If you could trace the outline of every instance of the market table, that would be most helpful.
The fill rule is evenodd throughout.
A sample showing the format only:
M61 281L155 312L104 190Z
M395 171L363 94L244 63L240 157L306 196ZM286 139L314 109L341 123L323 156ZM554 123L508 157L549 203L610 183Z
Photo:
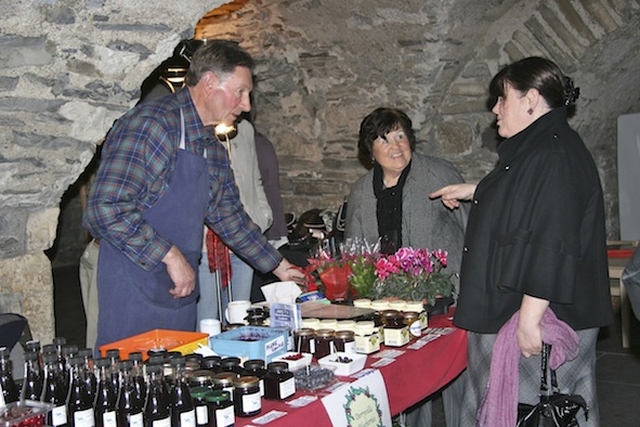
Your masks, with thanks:
M391 363L378 368L384 380L391 414L396 415L428 396L432 395L453 380L467 367L467 345L466 332L452 326L450 315L437 315L430 317L429 328L452 328L450 333L441 336L418 349L411 349L407 347L382 347L380 351L389 350L399 350L403 353ZM285 413L287 414L267 423L268 427L295 426L331 426L331 421L321 400L322 396L328 396L329 392L321 390L316 393L297 391L295 395L284 402L262 400L262 410L259 416L248 418L236 418L235 426L246 426L259 425L260 418L270 414ZM288 403L305 395L319 397L303 407L294 408ZM369 368L380 360L374 353L368 357L365 368ZM351 377L338 377L340 381L356 381ZM335 409L343 411L343 407Z

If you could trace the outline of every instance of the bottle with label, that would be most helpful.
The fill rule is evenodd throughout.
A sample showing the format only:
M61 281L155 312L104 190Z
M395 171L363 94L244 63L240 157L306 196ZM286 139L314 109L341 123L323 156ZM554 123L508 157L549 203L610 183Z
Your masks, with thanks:
M40 371L39 360L39 354L33 351L28 351L24 353L25 364L24 362L24 377L20 394L20 400L23 401L26 399L38 401L40 400L42 394L43 378Z
M143 402L139 399L132 376L132 362L129 360L123 360L118 363L121 376L121 381L116 406L117 423L118 427L143 427Z
M41 378L44 378L44 370L42 361L41 344L39 340L32 339L26 342L25 345L25 352L33 352L37 353L38 357L38 367L40 374Z
M276 400L284 400L295 394L295 380L293 374L288 369L288 364L285 362L272 362L267 365L268 373L264 376L265 394L265 399Z
M53 405L53 409L47 414L46 425L51 426L58 427L67 425L67 413L66 398L63 375L59 368L57 353L54 351L43 354L44 372L44 378L42 395L40 400Z
M267 370L265 368L265 364L264 360L260 359L251 359L244 362L244 368L248 375L257 377L259 379L260 397L264 396L264 382L263 377L267 374Z
M119 368L120 356L120 349L108 349L105 354L106 358L110 360L111 364L109 369L112 386L116 393L118 392L120 385L120 376L121 376Z
M185 357L172 357L171 364L173 368L173 384L171 388L171 392L170 399L171 403L172 427L196 427L195 408L194 403L189 391L189 387L185 375Z
M77 356L73 356L68 359L70 370L70 385L67 400L68 419L70 427L94 427L95 423L94 418L93 402L85 381L84 370L84 366L85 362L83 357Z
M235 423L234 405L231 400L229 391L215 390L208 392L205 396L205 400L207 401L209 412L210 427L232 427Z
M99 358L95 360L95 365L97 369L97 383L94 404L95 427L116 427L117 423L116 418L116 412L117 390L113 388L111 380L111 360L107 358Z
M145 427L171 427L171 417L169 397L165 387L163 375L163 366L155 364L146 366L147 375L149 379L147 397L144 411Z
M2 399L5 404L18 401L19 397L19 391L13 377L10 356L10 350L6 347L0 347L0 386L2 394Z
M132 376L133 380L136 390L139 399L144 402L146 398L147 389L146 388L146 380L144 376L143 361L143 357L141 352L129 352L128 359L132 361Z
M92 403L95 399L95 395L97 387L97 378L95 374L95 365L93 357L93 350L90 348L83 348L78 351L78 355L84 360L83 369L85 381L87 385L87 389L90 395Z

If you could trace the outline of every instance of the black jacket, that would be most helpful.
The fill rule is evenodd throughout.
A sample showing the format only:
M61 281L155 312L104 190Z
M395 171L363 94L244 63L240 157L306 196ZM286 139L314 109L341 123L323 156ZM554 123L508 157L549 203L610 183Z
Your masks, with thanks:
M463 328L482 333L496 333L520 307L523 294L549 300L556 315L576 330L604 326L612 320L607 261L603 196L595 163L578 134L567 125L565 108L557 108L546 114L520 133L502 143L498 149L499 159L496 168L479 183L475 193L468 223L461 272L461 289L454 323Z

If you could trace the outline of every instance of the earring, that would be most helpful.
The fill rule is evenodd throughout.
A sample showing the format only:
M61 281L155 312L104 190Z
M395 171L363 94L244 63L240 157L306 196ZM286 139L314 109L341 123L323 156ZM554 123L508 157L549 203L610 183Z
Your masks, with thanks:
M528 114L531 115L533 114L533 109L531 108L530 107L527 111Z

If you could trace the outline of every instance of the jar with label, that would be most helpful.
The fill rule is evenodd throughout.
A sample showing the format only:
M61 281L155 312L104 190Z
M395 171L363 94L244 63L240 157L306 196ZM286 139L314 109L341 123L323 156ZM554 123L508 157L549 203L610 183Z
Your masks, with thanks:
M411 338L416 339L420 337L422 330L420 321L418 313L413 311L407 311L403 312L403 319L404 317L403 323L408 327Z
M384 332L384 344L387 346L394 346L398 347L407 344L410 340L408 327L404 323L404 315L397 313L399 314L387 316L385 321L386 323L383 328Z
M237 375L236 377L244 376L246 373L240 364L242 360L238 357L227 357L221 360L221 372L231 372Z
M231 400L229 391L216 390L208 392L205 396L209 413L210 427L229 427L235 424L234 404Z
M342 330L335 332L334 342L335 350L340 352L349 353L356 353L355 336L354 332L350 330Z
M284 400L295 394L295 383L294 376L288 369L288 364L285 362L272 362L267 365L268 373L264 376L265 390L265 399L276 400Z
M428 327L428 316L426 311L425 311L423 303L420 301L406 301L404 311L414 311L418 313L421 324L421 329L424 329Z
M206 394L212 390L207 387L193 387L189 390L195 407L196 425L198 427L207 427L209 424L209 418L208 405L205 399Z
M334 337L335 333L333 329L320 329L315 331L315 349L314 356L317 360L332 353L334 345Z
M388 310L384 310L380 313L381 315L382 326L387 326L389 321L389 318L394 317L400 316L402 318L399 311L395 310L387 309Z
M234 373L226 372L222 372L213 375L212 379L214 386L214 390L220 390L229 392L230 396L230 399L233 399L233 380L238 377Z
M357 321L355 328L355 338L356 352L364 354L370 354L379 350L380 348L380 338L379 329L373 321Z
M264 360L260 359L251 359L244 362L244 368L248 375L257 377L259 379L260 397L264 396L264 383L263 379L267 372L265 368L265 364Z
M315 331L310 328L302 328L294 331L294 351L301 353L315 353Z
M259 378L252 376L242 376L234 380L234 404L236 417L250 417L259 414L261 410L261 400L259 384Z

